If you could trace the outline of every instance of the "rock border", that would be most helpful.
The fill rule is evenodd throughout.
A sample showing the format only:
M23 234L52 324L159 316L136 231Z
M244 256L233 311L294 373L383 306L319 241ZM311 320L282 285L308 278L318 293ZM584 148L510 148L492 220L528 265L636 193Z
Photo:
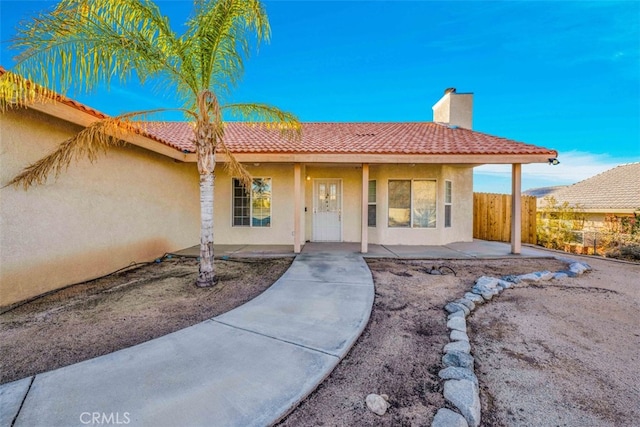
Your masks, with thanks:
M439 408L432 422L431 427L479 427L481 419L481 407L478 380L474 371L474 359L471 353L471 346L467 333L466 318L475 310L476 306L487 302L507 289L526 283L563 279L567 277L576 277L592 269L588 264L570 259L555 257L559 260L568 264L568 269L555 272L542 271L519 275L510 275L499 278L484 276L478 278L469 292L465 293L463 297L449 302L444 306L444 310L448 312L447 327L450 331L450 342L444 346L442 361L445 368L439 371L439 377L444 380L443 396L446 401L456 408L458 412L445 407Z

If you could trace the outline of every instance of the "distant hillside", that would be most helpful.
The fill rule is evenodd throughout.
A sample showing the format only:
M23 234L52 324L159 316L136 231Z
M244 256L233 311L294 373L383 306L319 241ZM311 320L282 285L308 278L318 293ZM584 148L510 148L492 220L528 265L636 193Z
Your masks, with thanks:
M534 196L540 199L553 194L568 186L551 186L549 187L543 187L535 188L527 190L522 193L523 195Z

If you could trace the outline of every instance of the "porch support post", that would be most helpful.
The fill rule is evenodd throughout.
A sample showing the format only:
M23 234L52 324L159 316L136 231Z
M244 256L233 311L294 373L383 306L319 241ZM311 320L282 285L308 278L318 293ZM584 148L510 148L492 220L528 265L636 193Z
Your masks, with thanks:
M512 164L512 192L511 215L511 254L521 254L521 172L521 164Z
M301 163L295 163L294 166L294 253L299 254L301 251L301 211L302 207L301 192Z
M369 170L369 164L362 164L362 189L361 212L361 253L368 253L368 192Z

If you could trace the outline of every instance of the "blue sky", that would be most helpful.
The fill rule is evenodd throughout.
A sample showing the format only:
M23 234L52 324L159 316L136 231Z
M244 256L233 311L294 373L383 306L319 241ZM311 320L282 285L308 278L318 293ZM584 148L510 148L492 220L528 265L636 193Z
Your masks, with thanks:
M523 165L523 189L574 183L620 164L640 161L640 2L513 1L499 2L471 1L265 1L273 32L270 44L262 45L246 64L246 73L231 101L267 102L294 113L303 121L432 121L432 106L449 86L474 94L474 130L559 150L560 166ZM108 114L174 105L169 95L157 95L133 82L124 87L115 86L90 94L68 94L73 97ZM2 49L0 64L11 69L13 52L7 44L20 20L55 4L51 2L3 0L0 4ZM474 190L510 193L510 166L487 165L476 168ZM159 1L161 9L169 16L176 32L190 13L189 1Z

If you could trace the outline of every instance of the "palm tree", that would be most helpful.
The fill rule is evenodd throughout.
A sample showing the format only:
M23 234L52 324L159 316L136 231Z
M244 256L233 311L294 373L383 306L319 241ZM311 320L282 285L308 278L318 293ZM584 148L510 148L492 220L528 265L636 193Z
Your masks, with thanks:
M34 102L49 102L72 88L88 92L101 83L109 84L116 76L123 84L135 76L143 83L152 82L157 90L166 90L176 94L177 107L193 124L200 182L201 230L199 275L196 284L201 287L212 286L217 282L214 266L213 237L214 170L216 165L216 153L224 154L231 173L240 177L247 188L251 189L251 177L244 167L236 160L225 145L223 114L295 135L300 132L300 125L295 116L265 104L221 104L220 98L228 95L243 73L243 60L248 56L252 46L269 39L270 29L265 9L259 0L195 0L193 15L187 22L184 34L178 35L172 31L167 17L162 15L158 7L150 0L63 0L50 12L44 13L22 26L14 40L14 47L21 50L12 72L5 72L0 78L0 109L27 105ZM25 187L43 183L53 171L56 176L68 167L72 159L84 156L93 161L110 146L122 144L122 137L128 132L139 132L145 118L159 110L128 113L96 122L61 144L54 152L26 168L9 183Z

